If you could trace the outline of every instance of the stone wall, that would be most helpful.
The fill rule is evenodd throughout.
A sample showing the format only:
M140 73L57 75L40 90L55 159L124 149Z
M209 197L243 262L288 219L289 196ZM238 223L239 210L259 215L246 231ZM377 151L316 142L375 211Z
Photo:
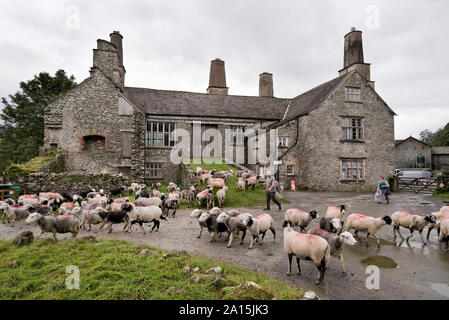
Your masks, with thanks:
M87 191L92 188L97 189L95 190L103 189L107 192L111 189L130 184L129 180L126 176L120 175L98 174L83 174L60 173L35 172L23 177L19 177L15 182L22 186L28 194L39 192L66 192L69 194L77 194L83 191Z
M379 98L358 74L356 72L344 82L320 108L314 110L307 115L299 119L299 138L298 143L285 157L282 162L295 161L297 170L295 181L298 188L303 189L337 191L371 191L375 189L380 176L391 177L394 172L395 149L394 144L394 117ZM341 123L341 117L362 117L364 124L364 140L359 142L342 140ZM364 160L364 172L365 180L341 180L341 160L346 158L356 158ZM361 88L361 102L346 102L346 86Z

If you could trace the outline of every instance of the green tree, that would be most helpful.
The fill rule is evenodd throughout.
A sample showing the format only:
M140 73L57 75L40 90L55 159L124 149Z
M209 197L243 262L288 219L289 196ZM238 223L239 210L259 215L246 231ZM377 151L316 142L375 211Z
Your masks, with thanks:
M432 139L434 135L430 130L426 129L420 132L420 140L426 143L431 144Z
M9 99L2 97L1 101L4 107L1 111L0 116L2 122L0 136L0 170L2 170L8 165L12 163L23 163L37 156L39 152L39 147L43 146L44 130L44 107L46 106L57 98L76 86L75 78L72 74L69 78L64 70L58 70L53 77L48 72L41 72L31 80L20 82L20 90L12 95L8 95Z
M432 146L449 146L449 124L448 122L445 126L437 130L433 135L431 143Z

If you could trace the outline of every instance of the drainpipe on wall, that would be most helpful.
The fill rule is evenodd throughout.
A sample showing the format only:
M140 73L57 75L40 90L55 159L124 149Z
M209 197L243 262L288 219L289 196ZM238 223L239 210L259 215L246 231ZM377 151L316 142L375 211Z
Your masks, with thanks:
M144 118L144 152L144 181L143 181L146 185L146 160L147 148L146 144L147 128L147 116L145 113Z

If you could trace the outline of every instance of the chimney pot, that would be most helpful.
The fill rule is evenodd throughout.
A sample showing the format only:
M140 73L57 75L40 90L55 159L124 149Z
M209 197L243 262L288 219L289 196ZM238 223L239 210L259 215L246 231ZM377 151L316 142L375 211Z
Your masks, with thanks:
M226 87L225 62L218 58L211 61L210 73L209 84L207 91L208 94L215 94L228 95L228 87Z
M273 76L272 74L267 72L263 72L263 73L259 75L259 96L262 97L272 97L274 96L273 91Z

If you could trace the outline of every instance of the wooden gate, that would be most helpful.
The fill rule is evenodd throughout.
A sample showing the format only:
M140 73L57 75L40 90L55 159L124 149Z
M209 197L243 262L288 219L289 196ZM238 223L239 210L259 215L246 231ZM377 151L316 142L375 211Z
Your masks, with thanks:
M432 194L435 190L438 185L437 179L433 178L406 178L398 177L398 192L411 192L427 194Z

